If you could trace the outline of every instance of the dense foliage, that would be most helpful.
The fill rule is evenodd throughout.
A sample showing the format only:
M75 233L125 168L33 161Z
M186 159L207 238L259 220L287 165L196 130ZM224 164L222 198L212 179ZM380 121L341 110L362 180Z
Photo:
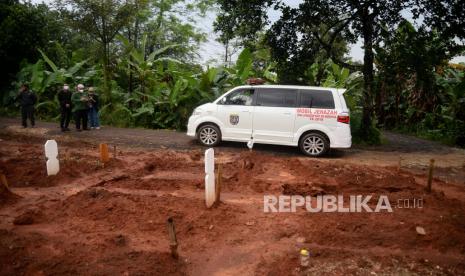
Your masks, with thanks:
M453 117L454 123L445 125L436 120L425 128L418 127L431 114L435 114L441 103L436 98L448 98L440 93L449 93L436 84L443 76L435 74L435 69L441 66L447 66L447 61L464 52L465 26L464 16L465 2L461 1L406 0L374 1L306 0L295 6L288 6L286 1L260 0L255 1L243 0L230 1L226 0L218 0L221 10L215 25L216 30L229 40L240 39L244 46L252 45L258 33L263 32L263 26L270 25L265 31L267 39L265 42L271 50L272 56L277 62L278 81L289 83L311 83L320 84L324 76L324 63L329 57L337 64L353 71L360 71L363 76L362 91L357 107L362 107L361 118L355 117L359 129L354 134L368 143L380 143L378 127L406 128L412 130L435 129L438 138L460 143L462 138L457 126L462 124L460 118ZM386 123L385 119L392 115L393 110L385 107L391 98L389 86L408 86L410 82L415 82L415 86L404 91L408 98L416 98L416 101L397 98L397 105L403 105L406 109L398 112L409 112L397 117L397 121ZM347 43L353 43L358 40L362 42L364 52L363 65L355 64L344 58ZM408 13L414 19L419 18L420 30L414 32L414 36L391 35L398 30L405 29L405 17ZM303 69L315 65L319 69L310 80L302 77ZM282 16L272 23L268 17L268 9L280 10ZM409 69L409 74L403 74L402 69ZM402 65L394 68L395 63ZM443 103L448 105L449 101Z
M409 22L403 21L395 32L385 33L385 45L377 49L377 62L378 70L376 88L376 112L380 125L389 128L395 128L406 131L411 131L422 136L443 140L453 144L465 146L465 118L460 110L465 110L465 82L464 73L465 66L451 66L446 62L460 51L460 47L452 47L436 32L430 32L424 29L417 30Z
M22 62L35 62L40 55L36 48L47 48L51 52L60 51L54 42L62 40L61 34L65 34L63 27L57 21L58 13L52 11L45 5L33 5L29 3L20 4L18 0L2 0L0 3L0 59L1 63L0 70L0 89L5 89L14 78L16 73L19 71Z
M465 66L449 64L451 58L463 54L464 6L462 2L420 0L398 1L336 1L332 0L302 1L298 6L288 7L285 1L259 0L255 1L171 0L57 0L51 5L35 5L14 0L0 2L0 61L2 65L2 77L0 87L3 114L13 114L18 111L12 101L21 83L28 82L40 98L37 107L39 118L56 119L59 112L56 94L65 82L73 87L79 83L96 87L102 101L100 116L107 125L184 129L191 111L198 105L214 99L232 87L243 84L250 77L262 77L269 83L294 84L348 88L346 95L351 111L352 132L356 141L368 143L380 143L379 128L395 129L464 146L465 119L462 111L465 107ZM200 44L206 41L207 35L197 28L196 20L203 17L215 8L219 8L214 28L225 49L224 65L206 66L198 63L198 52ZM364 59L362 64L352 62L347 56L350 44L359 40L363 43ZM280 11L280 19L270 22L267 11L271 8ZM413 19L420 18L421 25L415 25L403 18L407 10Z

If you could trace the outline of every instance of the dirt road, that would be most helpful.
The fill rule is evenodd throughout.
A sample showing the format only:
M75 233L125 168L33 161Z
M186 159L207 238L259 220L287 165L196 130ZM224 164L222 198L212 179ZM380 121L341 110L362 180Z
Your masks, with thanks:
M204 204L203 150L181 132L104 128L99 131L61 134L53 124L41 123L35 129L22 129L12 125L10 120L1 119L0 124L0 171L6 174L11 188L11 193L0 186L0 275L239 275L399 275L459 275L465 273L465 212L464 151L426 141L390 133L384 134L391 143L378 147L356 147L347 151L337 151L325 158L305 158L294 148L259 146L250 153L244 145L229 143L216 150L216 158L223 168L222 204L208 210ZM368 213L309 213L301 208L294 213L264 213L264 195L300 195L313 197L333 194L387 196L393 204L394 212ZM49 138L57 139L59 145L61 168L58 176L46 177L42 145ZM170 257L166 219L174 218L178 238L180 259ZM103 167L98 158L97 144L101 141L117 146L117 156ZM437 160L432 194L425 192L426 167L431 157ZM312 254L309 268L300 268L298 254L300 248L308 248ZM406 200L421 199L424 205L420 208L403 208L394 204ZM424 235L417 233L417 226L425 230Z
M343 150L332 150L329 155L319 160L342 160L347 163L386 166L396 166L400 164L402 168L410 170L416 173L424 173L428 167L430 159L435 159L436 171L436 177L446 181L451 180L465 180L465 150L446 146L439 143L405 135L388 132L383 132L385 144L378 146L362 146L354 145L351 149ZM178 150L205 149L194 140L183 132L179 132L171 130L158 130L105 127L100 130L81 132L74 131L62 133L56 123L39 122L34 129L24 129L18 124L19 120L10 118L0 118L0 132L9 133L16 135L34 136L40 141L45 141L52 138L58 141L83 141L90 144L107 143L111 146L139 149L173 149ZM277 155L302 157L300 151L295 147L255 144L254 151ZM219 150L229 152L241 152L248 151L245 143L224 142L220 145Z

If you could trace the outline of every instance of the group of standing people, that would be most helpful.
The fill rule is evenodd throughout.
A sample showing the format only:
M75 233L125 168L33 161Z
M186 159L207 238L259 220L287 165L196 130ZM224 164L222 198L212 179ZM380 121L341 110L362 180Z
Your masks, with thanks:
M94 88L90 87L86 90L83 84L77 84L75 92L71 92L70 88L68 84L64 84L62 89L58 94L58 98L61 113L60 124L61 132L70 131L69 126L73 113L77 132L78 131L94 129L100 129L100 124L98 115L99 105L99 98ZM30 90L28 84L23 84L17 97L15 99L21 103L22 124L25 129L27 126L27 119L29 119L33 128L35 126L34 111L34 106L37 101L35 93ZM90 123L90 128L88 127L88 123Z

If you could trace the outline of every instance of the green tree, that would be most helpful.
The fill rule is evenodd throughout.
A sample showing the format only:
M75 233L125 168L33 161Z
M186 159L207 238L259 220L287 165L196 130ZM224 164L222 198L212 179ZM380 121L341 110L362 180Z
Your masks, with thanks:
M39 48L43 49L46 53L56 52L54 41L60 40L63 34L64 28L57 22L57 12L51 11L45 4L35 5L28 2L22 3L16 0L6 0L0 2L0 73L2 77L0 79L0 90L4 91L19 70L22 61L29 62L34 62L41 56L37 50Z
M349 66L351 65L341 61L334 46L340 36L349 41L354 41L358 38L362 38L364 51L364 61L362 69L364 77L364 98L362 122L362 129L364 135L369 136L377 132L372 131L373 103L373 87L374 71L373 63L374 59L373 48L378 34L383 26L391 26L399 22L401 17L400 12L409 5L410 1L391 0L387 1L373 1L307 0L300 4L298 8L292 9L284 5L279 1L261 0L263 1L219 1L222 12L218 18L218 22L226 20L235 20L235 30L238 35L251 39L267 21L267 7L283 10L283 21L279 20L273 25L288 24L286 28L298 30L297 34L286 32L287 35L302 36L307 40L321 44L331 58L338 64ZM289 18L295 18L295 20L286 20ZM280 34L271 33L272 36ZM288 45L292 48L298 46Z
M278 72L280 83L295 83L316 85L318 86L322 84L324 73L324 64L330 58L336 60L338 64L355 69L355 66L349 65L343 57L348 51L346 40L339 34L333 35L329 32L326 23L319 26L309 26L307 20L308 14L297 9L292 9L288 7L284 7L282 16L271 28L267 33L267 43L270 47L273 58L278 62ZM308 67L315 64L318 70L311 81L305 77L305 72ZM327 43L331 47L324 47Z
M192 1L182 0L138 0L136 3L136 14L133 21L124 28L121 33L132 45L132 47L138 49L144 36L146 36L144 52L151 53L170 45L175 44L179 46L170 48L165 55L175 59L182 60L186 67L195 67L197 53L200 43L206 41L206 35L198 29L195 25L197 19L202 18L211 6L211 0L196 0ZM134 77L133 70L126 68L123 71L128 72L127 81L128 93L131 94L137 85L137 81ZM122 46L123 55L127 54L131 51L126 44Z
M432 112L438 104L439 98L435 72L446 65L449 60L461 52L460 47L456 47L452 39L447 39L439 32L420 27L417 31L409 21L402 21L394 33L387 30L382 33L384 43L382 47L377 47L377 61L380 79L377 97L378 114L381 122L392 126L403 122L399 105L409 106L413 109L409 114L408 123L417 123L424 118L425 113ZM391 97L396 97L394 110L389 110L383 103ZM394 122L385 121L392 118L391 114L396 114ZM408 94L402 95L402 91L408 91Z
M156 1L152 1L149 7L150 13L153 17L146 23L144 31L148 36L147 45L147 52L152 52L172 44L177 44L180 46L170 50L167 54L171 57L181 60L187 63L194 63L197 57L196 51L197 51L200 43L206 41L206 34L200 31L196 26L199 19L204 17L209 9L210 11L213 1L211 0L161 0Z
M422 26L416 29L408 20L400 23L395 33L388 30L382 31L383 46L376 49L376 61L378 72L376 79L376 107L379 123L388 128L397 128L416 132L420 135L425 135L431 138L446 140L452 143L463 144L464 122L460 112L456 112L463 106L463 72L449 68L448 61L453 57L461 53L461 47L457 45L455 39L436 30L432 30Z
M435 0L414 0L415 4L412 10L415 18L422 18L424 25L436 30L440 33L443 38L456 38L459 40L453 40L449 42L456 46L461 45L463 46L465 37L465 1Z
M136 0L126 1L128 0L59 0L58 5L63 13L67 13L72 26L86 33L100 44L102 55L105 94L109 97L110 91L110 82L112 78L111 49L111 45L118 33L133 20L137 10Z
M233 1L227 0L218 0L217 3L220 9L215 22L214 23L214 30L220 33L220 41L224 43L237 37L241 39L241 45L253 51L255 50L253 46L257 40L257 33L264 30L269 22L268 23L267 9L277 1L269 0L259 0L247 1L237 0Z

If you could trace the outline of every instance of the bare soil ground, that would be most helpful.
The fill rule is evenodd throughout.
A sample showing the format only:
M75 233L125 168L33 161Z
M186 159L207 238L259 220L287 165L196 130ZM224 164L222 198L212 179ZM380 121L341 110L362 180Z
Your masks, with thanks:
M99 162L97 145L110 130L62 135L46 128L22 129L9 126L0 129L0 171L6 174L12 192L0 188L0 275L116 275L239 275L391 275L457 275L465 273L465 200L464 151L398 136L399 143L375 148L355 148L349 151L337 152L326 158L314 159L280 149L263 147L250 153L243 147L227 145L216 150L216 157L223 169L222 204L210 209L205 208L203 150L194 144L179 147L162 144L155 146L117 144L117 156L104 166ZM309 213L299 209L296 213L263 213L263 195L298 195L330 194L388 196L391 204L400 199L422 198L424 208L394 208L393 213ZM52 177L46 176L43 148L45 139L55 138L59 144L60 174ZM170 256L166 219L173 217L178 237L180 258L176 260ZM435 158L437 163L432 193L425 193L427 165L430 158ZM299 248L307 248L311 251L310 268L302 269L299 265ZM418 235L416 226L424 227L426 235ZM174 133L173 140L181 145L185 144Z

